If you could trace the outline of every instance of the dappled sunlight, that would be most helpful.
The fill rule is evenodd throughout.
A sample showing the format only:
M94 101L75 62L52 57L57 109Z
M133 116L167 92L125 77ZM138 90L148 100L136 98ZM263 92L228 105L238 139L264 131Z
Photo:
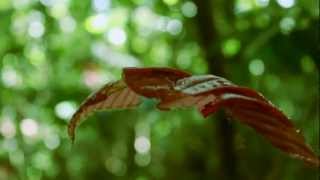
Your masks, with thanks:
M277 2L281 7L286 8L290 8L294 6L295 4L295 0L277 0Z
M29 180L44 179L132 179L136 180L189 179L258 179L263 176L269 179L314 179L317 173L299 161L293 160L266 143L263 138L250 129L240 126L238 119L231 119L224 124L219 113L207 119L202 118L196 108L187 108L161 112L155 109L158 103L155 99L146 100L128 89L121 91L119 98L130 97L125 101L113 99L107 102L90 108L100 111L87 117L91 121L79 127L77 141L73 144L68 140L67 125L85 98L92 93L100 90L106 84L123 78L122 69L128 67L168 67L180 69L199 77L204 74L212 74L224 77L236 84L259 91L288 117L305 137L305 141L319 156L319 76L317 27L319 12L316 2L292 0L242 0L228 1L190 0L20 0L0 0L0 179L7 180L23 179ZM196 99L182 99L177 103L169 102L162 106L188 105ZM117 107L122 105L129 108L123 111L104 111L106 107ZM185 88L192 92L207 88L199 85L194 88ZM117 82L114 90L123 88L123 82ZM207 102L202 99L198 99L200 105ZM133 84L141 83L139 78ZM211 95L208 100L215 100ZM96 96L91 99L100 100Z
M24 119L21 121L20 128L20 129L23 135L25 135L27 137L34 137L38 135L39 127L38 123L35 120L31 119Z

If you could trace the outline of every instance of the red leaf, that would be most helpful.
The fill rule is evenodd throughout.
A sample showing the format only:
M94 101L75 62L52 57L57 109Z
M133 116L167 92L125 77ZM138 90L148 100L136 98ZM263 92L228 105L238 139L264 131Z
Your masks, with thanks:
M73 116L68 126L68 133L73 142L74 141L75 135L75 131L76 127L80 124L82 119L83 119L91 113L100 110L126 108L134 107L138 105L140 101L139 96L135 92L128 88L127 88L126 84L122 81L118 81L116 82L107 84L99 90L92 95L87 98L80 106Z
M236 86L224 79L219 80L219 78L215 76L216 77L188 77L183 79L183 85L178 81L176 89L188 95L193 95L194 98L187 97L190 99L201 99L200 101L209 103L202 103L199 107L199 103L194 103L205 117L213 113L222 108L227 110L231 116L239 119L243 123L255 129L260 134L270 141L274 146L296 158L300 159L308 163L319 167L319 159L305 142L303 137L286 116L260 94L252 89ZM187 98L183 98L170 103L169 105L178 106L180 101L185 101ZM206 97L209 101L204 101ZM194 102L190 100L190 105ZM185 106L183 102L181 106Z
M74 115L69 125L69 136L74 140L74 132L77 125L84 116L91 112L98 110L130 107L135 106L139 103L138 94L150 98L156 98L160 100L158 108L162 110L168 110L174 107L185 107L196 106L205 117L215 112L221 108L225 109L229 114L237 119L242 123L247 125L254 129L276 147L285 152L312 165L319 167L319 159L305 142L304 138L298 131L287 117L262 95L254 90L244 87L240 87L221 77L210 75L192 76L188 73L179 70L167 68L125 68L123 71L123 80L112 84L108 84L84 102L79 109Z
M141 95L150 98L155 98L163 100L172 98L178 96L182 93L174 91L175 82L179 79L190 76L190 74L185 72L169 68L125 68L123 71L123 77L126 83L132 90Z
M253 98L237 95L226 94L228 95L223 95L215 101L209 104L203 109L202 113L206 116L214 112L219 108L223 108L227 110L234 117L238 118L240 122L246 124L254 129L272 143L276 147L283 151L312 165L319 166L319 159L305 142L304 138L283 113L270 104Z

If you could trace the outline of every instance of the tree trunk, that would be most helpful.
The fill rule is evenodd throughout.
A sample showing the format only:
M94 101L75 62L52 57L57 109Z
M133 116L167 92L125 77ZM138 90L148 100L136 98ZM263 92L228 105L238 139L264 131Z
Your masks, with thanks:
M209 69L209 73L225 77L224 66L223 62L225 58L222 54L218 45L220 40L213 19L214 12L213 11L211 2L214 3L217 1L203 0L194 0L194 1L198 8L198 13L196 19L198 30L199 37L198 38L206 59L208 63ZM228 121L225 113L221 111L216 116L218 123L212 120L212 125L217 128L217 136L219 144L220 160L220 167L219 172L221 172L221 179L237 179L236 168L236 156L234 150L234 138L233 127Z

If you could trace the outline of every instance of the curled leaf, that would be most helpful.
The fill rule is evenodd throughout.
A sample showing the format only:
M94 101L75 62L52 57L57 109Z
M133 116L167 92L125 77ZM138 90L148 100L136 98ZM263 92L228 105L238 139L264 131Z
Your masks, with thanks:
M309 164L319 167L319 160L318 158L311 149L306 143L303 137L298 129L296 129L289 119L280 111L272 105L263 101L252 98L239 95L231 94L226 94L228 95L223 95L214 101L209 104L203 109L202 113L206 116L216 111L220 108L224 108L228 111L230 115L237 119L242 123L247 125L254 129L260 134L265 137L268 141L276 147L294 157L302 160Z
M169 68L125 68L123 71L123 78L126 83L132 90L141 95L150 98L155 98L163 100L173 98L177 96L179 92L174 91L175 82L180 79L186 77L191 76L190 74L183 71L173 69Z
M200 78L191 76L178 81L175 89L189 95L193 95L193 99L188 101L193 104L192 100L199 99L203 102L207 102L209 103L204 103L199 106L199 103L194 103L205 117L206 117L220 109L224 109L228 111L231 116L240 120L240 122L249 126L256 130L260 134L266 138L271 144L294 157L302 160L319 168L319 159L306 143L303 137L286 116L269 101L259 93L249 88L236 86L224 79L219 79L219 77L204 77ZM189 97L176 100L176 105L172 103L169 105L179 106L177 103L190 99ZM185 103L181 103L183 107Z
M134 107L138 105L140 101L139 96L135 92L128 88L124 82L121 80L116 82L107 84L99 90L90 96L83 102L75 113L72 117L68 126L68 133L73 142L75 138L75 130L77 126L81 123L83 119L91 113L99 110L116 109L120 109Z
M194 106L206 117L220 109L226 110L229 114L240 122L252 128L258 133L267 139L272 145L294 157L314 166L320 167L319 159L312 150L306 143L301 133L294 126L288 118L269 101L262 95L256 91L249 88L237 86L226 79L212 75L202 75L192 76L186 72L169 68L125 68L123 71L123 79L114 83L108 84L87 99L73 116L69 125L69 136L74 140L74 132L76 127L86 115L97 110L133 107L139 104L139 95L149 98L155 98L161 101L157 106L160 110L169 110L176 107L190 107Z

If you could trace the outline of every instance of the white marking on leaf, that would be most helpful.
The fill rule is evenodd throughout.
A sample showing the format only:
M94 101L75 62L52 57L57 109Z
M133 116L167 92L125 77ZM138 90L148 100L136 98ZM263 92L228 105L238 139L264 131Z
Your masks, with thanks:
M194 95L209 91L219 87L231 85L233 84L229 81L223 78L217 77L219 76L209 75L200 75L198 76L193 76L185 78L178 80L175 87L174 88L175 90L180 91L186 94L193 95Z

